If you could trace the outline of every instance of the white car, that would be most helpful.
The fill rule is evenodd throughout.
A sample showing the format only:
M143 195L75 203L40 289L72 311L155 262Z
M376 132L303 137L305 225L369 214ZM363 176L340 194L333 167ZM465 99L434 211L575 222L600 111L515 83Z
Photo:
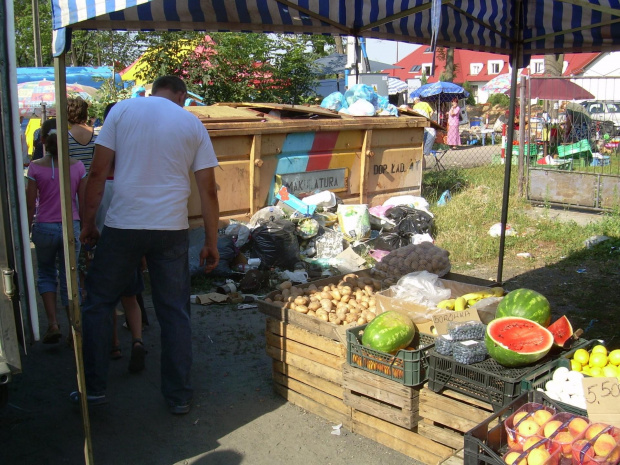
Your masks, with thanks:
M607 121L612 122L614 126L615 134L620 133L620 102L598 101L585 101L580 103L587 109L590 114L592 119L596 121Z

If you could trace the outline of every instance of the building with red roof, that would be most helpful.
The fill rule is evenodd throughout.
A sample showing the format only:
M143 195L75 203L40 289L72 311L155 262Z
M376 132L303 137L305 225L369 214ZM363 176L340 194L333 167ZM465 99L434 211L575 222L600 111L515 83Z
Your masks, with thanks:
M479 89L485 84L496 76L510 72L509 56L468 50L454 49L455 77L453 82L460 85L466 82L471 84L473 93L479 103L486 103L488 95ZM410 79L421 79L423 72L426 76L428 83L437 82L445 68L445 60L440 58L440 53L436 54L434 77L430 76L433 54L428 46L423 45L394 65L402 66L402 69L393 69L385 72L406 82ZM582 75L590 65L598 59L601 53L564 54L564 76ZM544 55L532 56L531 62L524 74L539 75L544 75Z

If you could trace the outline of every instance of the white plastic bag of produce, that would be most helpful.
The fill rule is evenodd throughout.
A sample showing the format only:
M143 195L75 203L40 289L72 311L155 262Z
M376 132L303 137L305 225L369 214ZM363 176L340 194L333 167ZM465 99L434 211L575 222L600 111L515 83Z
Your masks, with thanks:
M342 232L346 240L350 242L366 239L370 236L371 229L370 226L370 219L367 205L363 204L359 205L349 205L339 204L337 211L338 221Z
M432 308L438 303L451 297L451 290L445 288L437 275L426 271L419 272L409 273L401 278L396 285L392 286L393 297L400 300L417 304Z

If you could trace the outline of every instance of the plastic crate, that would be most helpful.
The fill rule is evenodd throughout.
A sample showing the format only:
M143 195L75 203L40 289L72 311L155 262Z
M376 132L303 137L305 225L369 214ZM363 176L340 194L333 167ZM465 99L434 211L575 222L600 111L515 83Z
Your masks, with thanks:
M528 155L528 152L530 156L537 155L538 152L538 148L536 144L525 144L524 147L524 155ZM518 145L513 145L512 152L513 157L515 156L519 156L519 150L520 146Z
M555 408L557 412L563 411L559 405L540 391L529 391L516 398L513 402L499 410L484 421L466 433L464 437L464 465L474 465L478 464L497 465L505 465L502 457L508 446L507 432L504 426L504 421L517 410L528 402L535 402Z
M434 345L434 337L426 334L417 333L411 345L419 348L415 350L400 350L394 355L371 349L361 344L361 334L367 325L347 329L347 361L349 365L381 376L411 387L423 384L428 378L429 351Z
M445 388L460 392L469 396L491 404L496 411L509 404L522 393L521 382L529 373L547 366L547 370L552 370L547 357L537 364L532 366L516 368L510 368L504 367L491 358L475 364L465 365L456 362L453 357L440 355L432 349L430 356L428 388L435 392L439 392Z

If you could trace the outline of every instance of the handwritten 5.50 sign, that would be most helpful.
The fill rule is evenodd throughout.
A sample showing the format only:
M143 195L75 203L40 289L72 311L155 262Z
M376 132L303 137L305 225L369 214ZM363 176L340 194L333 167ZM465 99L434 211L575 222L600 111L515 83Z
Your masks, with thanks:
M582 380L588 416L592 422L601 422L620 427L620 387L618 379L611 377L603 378L587 377Z

